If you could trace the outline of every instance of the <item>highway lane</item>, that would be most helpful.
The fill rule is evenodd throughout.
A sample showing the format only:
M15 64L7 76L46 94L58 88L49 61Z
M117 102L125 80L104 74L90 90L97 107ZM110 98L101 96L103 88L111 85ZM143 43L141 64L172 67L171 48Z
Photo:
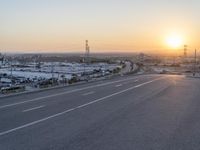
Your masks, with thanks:
M132 77L125 78L123 77L119 77L109 80L110 79L97 82L87 83L89 84L84 84L76 86L70 86L66 88L67 87L61 88L51 89L47 91L44 91L32 93L27 94L19 95L14 96L14 98L10 97L5 97L5 98L0 97L0 110L4 105L11 104L17 102L21 102L31 100L35 101L51 97L53 96L62 95L68 94L81 91L90 89L98 87L107 86L115 84L120 84L121 82L125 83L131 81L133 81L135 78L137 81L138 76L134 76ZM138 77L141 79L143 78L147 79L152 77L152 75L146 75Z
M187 149L199 149L198 141L199 137L197 126L200 124L199 118L199 106L200 102L198 102L200 81L197 79L188 79L181 76L165 76L161 79L160 76L142 76L138 78L128 81L116 82L113 84L81 90L76 92L56 96L40 101L22 104L2 109L0 109L0 118L1 122L0 129L0 149L4 150L17 149L23 150L32 149L36 150L41 149L115 149ZM19 98L7 102L21 102ZM45 94L49 94L47 90ZM34 123L34 121L39 121ZM126 79L127 77L122 78Z
M24 102L24 100L17 100L18 101L13 103L15 104L19 104L20 105L15 105L11 107L7 107L0 109L0 113L4 115L0 115L0 120L2 120L2 123L0 125L0 132L6 130L10 129L32 122L36 120L39 120L47 117L64 111L79 106L86 104L100 98L105 97L114 93L122 91L123 89L127 89L131 87L145 82L146 81L152 80L157 77L146 76L144 77L139 77L141 78L136 77L130 78L132 80L120 80L111 81L104 83L103 82L103 86L97 86L93 92L95 92L95 94L91 94L84 96L86 93L87 95L90 90L94 90L94 88L87 88L88 86L82 88L85 90L78 91L74 93L69 93L67 92L72 90L67 90L65 94L64 95L62 91L60 96L59 92L57 92L55 98L54 93L52 97L50 97L46 98L45 96L41 96L45 98L41 99L35 99L38 100L29 102L30 98L25 101L29 103L19 103L22 101ZM52 95L50 90L45 93L46 96ZM117 81L120 81L120 84L124 86L120 88L115 86L119 84L119 82ZM26 113L22 113L23 111L28 112L25 110L32 110L32 112ZM35 108L43 108L43 109L35 111L34 112ZM110 82L115 84L106 84ZM76 88L79 89L81 88ZM12 102L11 105L13 104Z

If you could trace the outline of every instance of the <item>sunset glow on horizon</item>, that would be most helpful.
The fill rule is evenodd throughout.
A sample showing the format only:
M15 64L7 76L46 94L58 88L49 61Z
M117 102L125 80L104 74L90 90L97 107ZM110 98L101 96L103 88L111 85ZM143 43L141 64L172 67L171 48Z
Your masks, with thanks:
M167 44L172 48L176 48L174 49L179 48L184 45L183 40L183 39L180 35L176 34L171 34L173 35L169 35L166 40Z
M144 0L121 0L117 1L113 0L100 0L102 1L88 0L83 1L81 0L41 0L0 0L0 18L1 22L0 31L0 51L7 52L80 52L84 51L85 40L88 39L90 43L92 52L138 52L142 51L149 52L166 52L167 49L182 48L184 44L190 45L190 49L200 48L200 44L198 40L200 39L200 1L198 0Z

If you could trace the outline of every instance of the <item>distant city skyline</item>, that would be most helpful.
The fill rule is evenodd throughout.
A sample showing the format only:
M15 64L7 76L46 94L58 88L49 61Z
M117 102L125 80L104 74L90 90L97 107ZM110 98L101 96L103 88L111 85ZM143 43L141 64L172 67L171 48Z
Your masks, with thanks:
M168 46L165 38L172 34L176 34L181 37L182 43L178 45L175 50L182 49L184 44L187 44L191 50L200 48L199 38L200 40L200 1L198 0L113 0L103 0L99 1L91 0L37 0L0 0L0 18L1 22L0 29L0 50L4 52L80 52L84 51L85 40L90 40L91 51L96 53L101 52L161 52L159 53L173 52L175 48ZM180 43L180 40L174 40Z

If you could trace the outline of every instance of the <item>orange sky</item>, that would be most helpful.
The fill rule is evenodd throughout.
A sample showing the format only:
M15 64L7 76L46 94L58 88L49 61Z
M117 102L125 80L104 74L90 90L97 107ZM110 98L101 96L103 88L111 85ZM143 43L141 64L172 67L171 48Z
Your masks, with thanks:
M45 0L42 2L38 0L32 1L18 0L12 0L14 2L4 1L0 7L0 18L1 22L0 31L0 50L4 52L80 52L84 51L84 41L88 38L92 52L155 52L166 53L166 50L170 52L174 50L166 44L166 37L171 33L175 33L181 36L183 40L183 44L188 44L190 49L199 48L200 30L199 12L200 2L197 0L186 1L186 0L167 1L161 0L159 2L155 0L138 0L134 1L129 0L119 1L110 0L110 1L103 0L100 2L96 2L89 0L85 3L79 0L72 2L62 0L52 1ZM178 48L182 50L182 46Z

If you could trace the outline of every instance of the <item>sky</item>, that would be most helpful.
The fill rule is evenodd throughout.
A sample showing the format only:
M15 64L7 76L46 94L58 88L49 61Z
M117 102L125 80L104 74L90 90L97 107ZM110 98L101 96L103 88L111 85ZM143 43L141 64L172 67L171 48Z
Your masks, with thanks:
M162 52L170 51L173 48L166 44L166 37L173 34L180 36L183 44L187 44L190 49L199 48L200 50L200 18L200 0L0 0L0 51L7 52L80 52L84 51L85 40L89 40L90 47L92 52Z

